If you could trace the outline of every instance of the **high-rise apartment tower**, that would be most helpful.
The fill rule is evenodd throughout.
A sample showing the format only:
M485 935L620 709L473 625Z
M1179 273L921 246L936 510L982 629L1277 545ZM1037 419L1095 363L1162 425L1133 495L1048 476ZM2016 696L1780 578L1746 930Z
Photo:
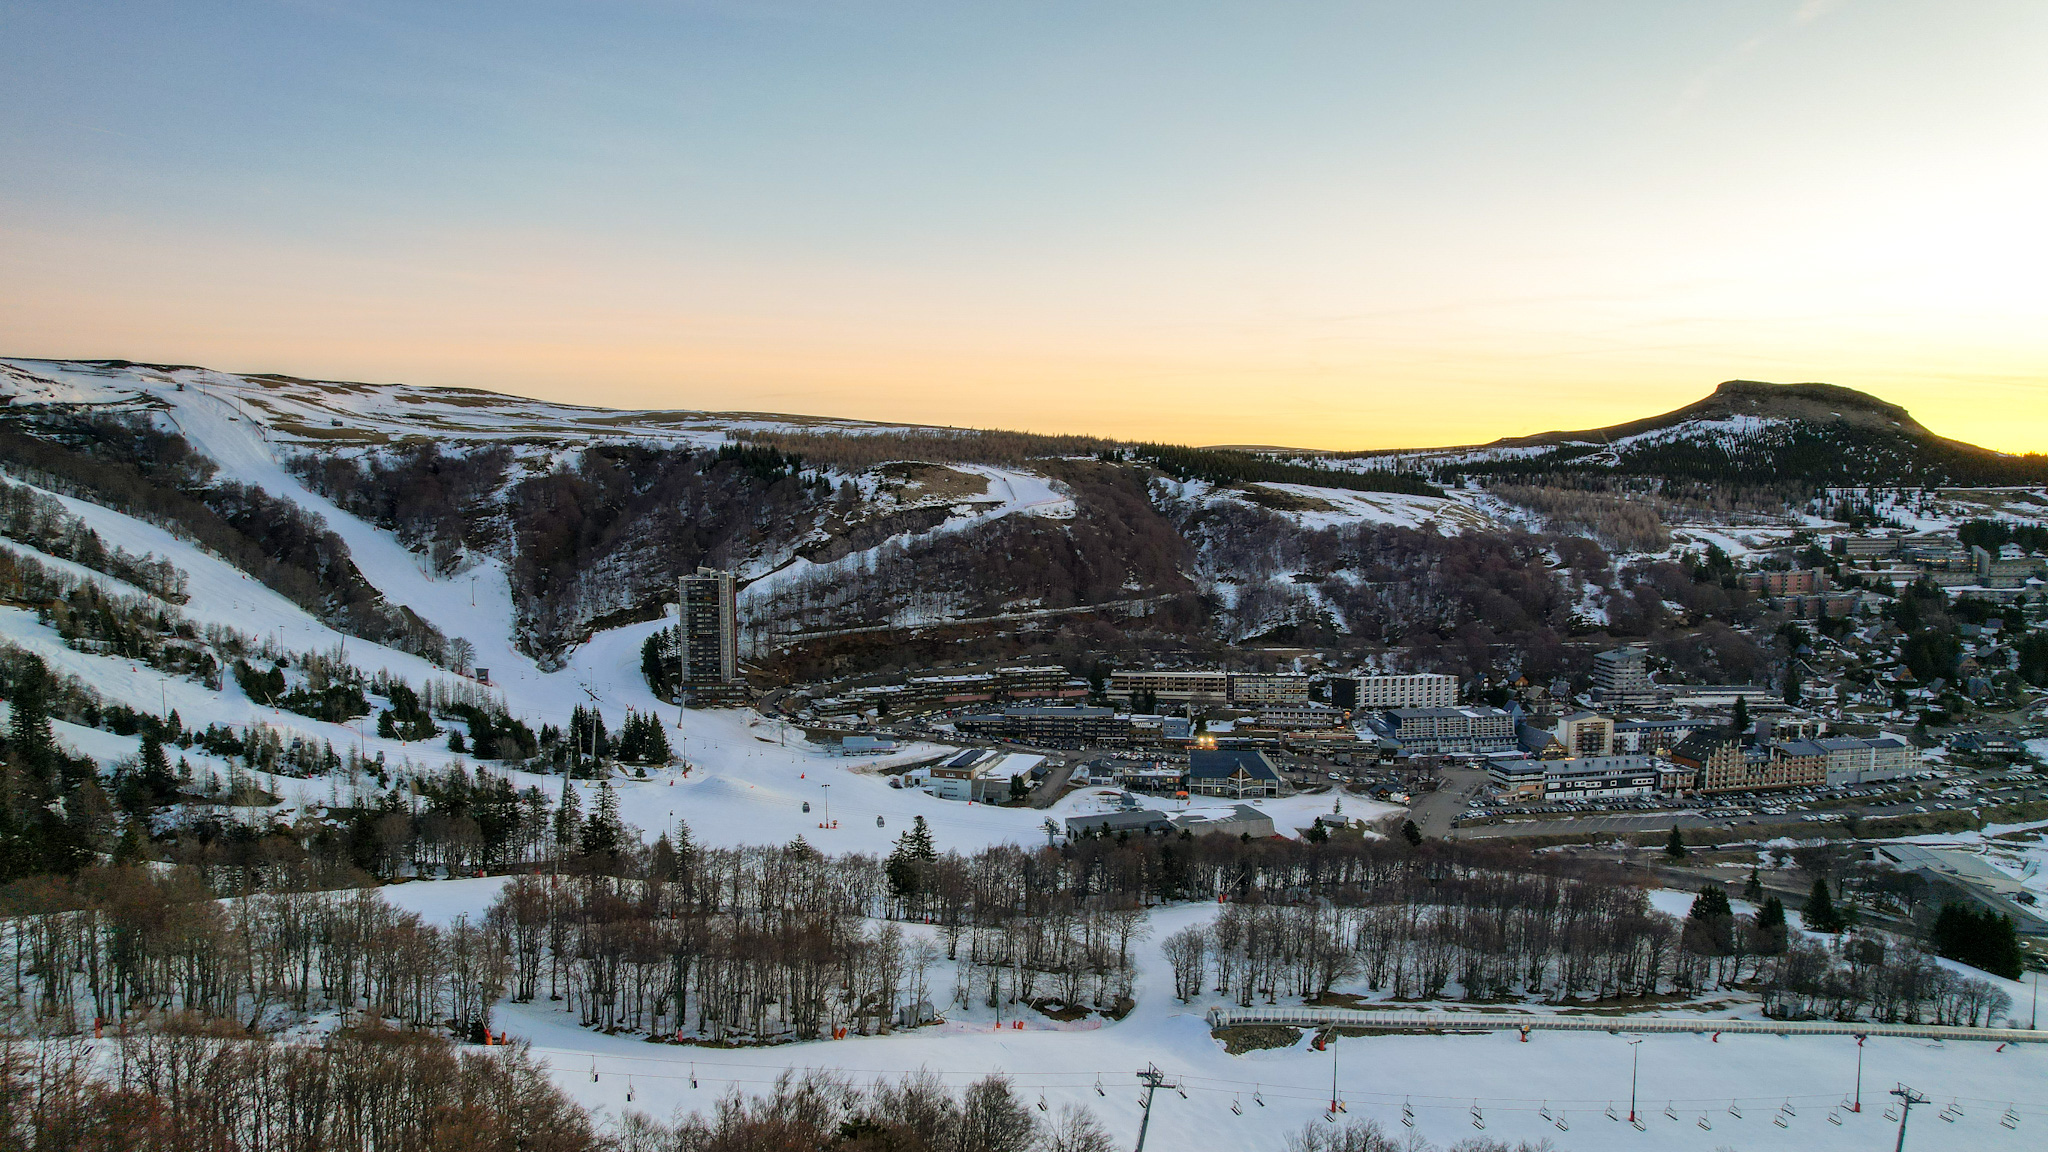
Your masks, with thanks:
M684 575L679 582L681 665L684 690L735 683L740 679L736 593L732 573L699 567L694 575Z

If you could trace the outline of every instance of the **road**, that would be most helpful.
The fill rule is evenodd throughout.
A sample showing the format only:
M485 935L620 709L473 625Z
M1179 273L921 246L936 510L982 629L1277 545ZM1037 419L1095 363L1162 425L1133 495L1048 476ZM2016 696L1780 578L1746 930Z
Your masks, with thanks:
M1437 790L1417 796L1411 804L1411 817L1425 838L1444 838L1453 831L1450 822L1464 810L1469 800L1485 786L1488 776L1483 769L1468 767L1447 767L1440 775Z
M1064 792L1075 766L1066 762L1055 762L1046 775L1031 795L1028 802L1032 808L1048 808L1058 800Z

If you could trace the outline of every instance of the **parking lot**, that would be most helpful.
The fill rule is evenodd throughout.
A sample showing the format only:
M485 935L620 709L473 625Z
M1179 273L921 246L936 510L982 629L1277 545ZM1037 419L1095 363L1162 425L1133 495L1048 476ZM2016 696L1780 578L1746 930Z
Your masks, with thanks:
M1749 824L1842 823L1848 820L1974 809L2048 799L2048 779L2022 768L1952 770L1936 767L1906 778L1862 784L1677 799L1649 796L1543 804L1500 804L1483 791L1473 797L1455 819L1452 837L1467 839L1544 835L1597 835L1707 827L1730 828Z

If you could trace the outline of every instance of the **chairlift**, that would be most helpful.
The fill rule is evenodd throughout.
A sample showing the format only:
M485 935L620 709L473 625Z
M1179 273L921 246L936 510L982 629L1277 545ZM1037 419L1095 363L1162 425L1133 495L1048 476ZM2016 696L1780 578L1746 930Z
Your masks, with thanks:
M884 816L878 815L876 818L876 826L879 828L885 826Z
M811 805L808 801L802 802L802 812L806 814L810 813L811 809Z

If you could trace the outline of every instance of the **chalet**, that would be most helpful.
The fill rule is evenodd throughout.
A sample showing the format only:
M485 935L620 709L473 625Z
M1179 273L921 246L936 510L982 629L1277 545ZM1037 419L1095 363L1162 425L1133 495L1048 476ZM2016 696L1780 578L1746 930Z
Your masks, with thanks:
M1278 770L1264 752L1254 749L1197 749L1191 753L1187 788L1192 794L1231 797L1237 799L1249 797L1278 797L1286 787Z

